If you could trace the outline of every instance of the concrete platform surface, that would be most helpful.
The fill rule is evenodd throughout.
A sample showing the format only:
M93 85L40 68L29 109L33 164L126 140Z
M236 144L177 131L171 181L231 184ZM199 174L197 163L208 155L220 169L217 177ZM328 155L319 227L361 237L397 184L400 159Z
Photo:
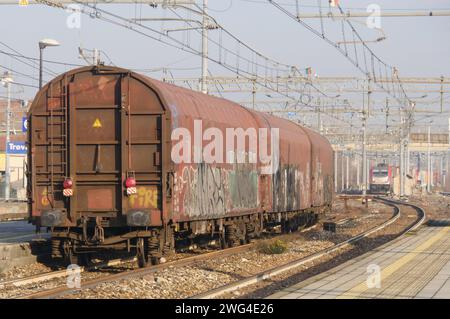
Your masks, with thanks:
M417 298L431 298L446 299L450 298L450 231L449 220L445 223L438 223L439 226L424 226L413 235L408 234L392 243L358 257L330 270L292 286L284 289L268 297L270 299L319 299L382 298L400 298L404 299Z
M22 219L26 219L28 218L27 207L27 203L25 202L8 202L0 201L0 221L13 220Z
M26 221L10 221L6 222L0 222L0 273L8 270L15 266L20 266L32 263L49 254L49 247L47 243L47 239L50 238L50 234L44 233L39 235L35 234L35 227Z
M22 243L30 241L36 239L49 238L49 233L42 233L38 236L35 232L35 226L31 225L26 221L7 221L5 222L0 222L0 243ZM43 231L45 229L40 229Z

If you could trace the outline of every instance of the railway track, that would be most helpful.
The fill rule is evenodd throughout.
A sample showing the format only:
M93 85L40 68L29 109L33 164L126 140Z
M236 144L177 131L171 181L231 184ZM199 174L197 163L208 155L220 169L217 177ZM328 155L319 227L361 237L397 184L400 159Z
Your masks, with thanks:
M191 297L191 299L210 299L219 297L223 295L260 282L298 267L318 259L326 255L337 251L345 247L371 235L392 224L400 218L401 210L399 206L408 206L413 208L416 210L418 217L415 223L406 228L396 239L409 232L415 231L425 220L426 216L424 210L418 206L406 203L390 200L383 198L376 198L376 200L382 201L387 204L394 207L395 213L391 218L382 224L368 230L349 239L306 257L295 260L288 263L259 273L248 277L225 285Z
M94 287L104 282L112 281L122 279L143 276L156 272L166 268L190 265L200 261L212 258L222 257L247 251L254 248L255 243L249 244L212 252L204 253L199 255L188 257L158 265L153 266L146 268L138 269L93 279L82 283L82 289ZM30 284L42 282L54 279L67 277L67 272L65 269L17 279L0 282L0 287L11 285L17 287L24 286ZM49 299L58 297L75 291L62 285L58 287L35 293L25 295L17 297L19 299ZM86 268L80 268L80 272L90 271L107 267L120 265L126 262L131 262L136 261L136 258L127 260L119 259L113 260ZM299 231L303 232L317 228L317 224ZM350 219L344 219L342 222L343 223Z
M66 268L61 270L52 271L44 273L32 275L27 277L8 280L0 281L0 287L11 286L18 287L25 286L30 284L34 284L50 280L55 279L67 277L67 272ZM80 267L80 273L87 271L91 271L107 267L110 267L120 265L124 263L131 262L135 261L135 257L134 259L116 259L105 262L100 263L87 267Z
M0 281L0 288L7 286L19 287L37 283L44 282L49 280L67 277L67 269L62 269L33 275L21 278ZM118 266L124 264L124 263L135 262L137 258L132 258L128 259L116 259L96 264L89 267L80 267L80 273L88 271L93 271L108 267ZM345 218L336 222L337 225L341 225L347 222L354 220L353 218ZM300 232L304 232L315 228L319 225L315 225L307 228L300 231ZM173 266L171 262L166 265ZM194 257L198 259L198 256ZM195 262L196 260L192 261Z
M222 257L250 250L254 247L254 243L245 245L234 247L223 250L214 251L184 258L178 260L167 262L163 264L156 265L146 268L141 268L125 272L115 274L90 280L82 283L82 289L91 288L105 282L129 278L144 276L166 268L173 267L187 266L196 262L209 259L210 258ZM68 288L67 286L61 286L56 288L18 297L18 299L50 299L59 297L77 291L77 289Z
M171 267L177 267L191 265L201 261L206 261L213 258L223 257L248 251L254 248L256 244L250 244L231 248L225 250L215 251L194 256L184 258L148 268L131 270L114 274L110 274L101 277L88 280L82 282L82 289L70 289L65 285L38 292L20 296L15 298L26 299L36 299L40 298L45 299L57 298L68 294L80 292L81 290L95 287L103 283L132 278L142 277ZM35 278L29 278L19 279L16 284L26 284L43 280L48 280L44 278L47 276L51 278L59 277L59 278L67 276L66 271L64 270L57 273L51 273L34 276ZM353 220L353 218L344 218L335 223L340 225ZM318 224L302 230L301 232L309 231L318 226Z

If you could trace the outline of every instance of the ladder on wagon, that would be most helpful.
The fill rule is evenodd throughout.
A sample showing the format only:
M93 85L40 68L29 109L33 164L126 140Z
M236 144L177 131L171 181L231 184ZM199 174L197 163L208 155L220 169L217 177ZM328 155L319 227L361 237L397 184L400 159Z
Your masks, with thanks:
M68 109L69 105L68 100L68 92L67 77L63 75L63 78L58 82L59 86L59 90L54 88L56 82L50 82L46 97L47 109L49 116L47 130L47 141L49 149L47 155L47 162L49 185L47 192L50 199L54 199L57 192L62 192L61 186L56 186L56 182L62 185L62 181L68 174L68 124ZM50 201L52 206L54 202Z

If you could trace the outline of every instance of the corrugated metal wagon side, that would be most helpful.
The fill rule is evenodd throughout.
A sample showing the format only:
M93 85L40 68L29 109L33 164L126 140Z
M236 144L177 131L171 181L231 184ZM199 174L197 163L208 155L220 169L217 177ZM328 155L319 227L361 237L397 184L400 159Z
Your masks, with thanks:
M127 70L115 67L93 66L69 71L49 82L37 95L29 111L29 216L35 225L49 227L52 232L52 256L66 258L68 263L86 262L91 254L104 250L121 250L136 253L141 266L159 261L161 256L178 246L218 239L223 247L244 243L257 236L266 228L281 226L283 233L316 222L318 214L329 207L332 197L332 150L326 139L289 121L247 109L235 103L189 90L148 78ZM279 155L272 173L263 173L266 164L257 155L262 151L260 141L253 146L250 140L251 135L258 135L261 130L267 130L267 151L275 149L273 128L279 132ZM191 142L187 150L189 161L174 161L173 152L179 143L179 132L187 133ZM212 162L205 161L202 155L209 150L213 138L225 138L212 154L223 153ZM234 140L232 148L227 149L226 138ZM238 150L239 140L243 143L243 148ZM241 156L245 162L237 161Z

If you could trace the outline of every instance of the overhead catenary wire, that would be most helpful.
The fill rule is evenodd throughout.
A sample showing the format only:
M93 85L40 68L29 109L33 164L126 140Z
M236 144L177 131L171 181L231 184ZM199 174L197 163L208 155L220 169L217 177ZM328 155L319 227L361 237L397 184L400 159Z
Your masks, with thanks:
M262 86L267 88L286 97L291 98L295 104L295 106L301 104L307 107L314 108L316 107L307 103L303 102L302 97L303 92L298 99L292 97L287 93L291 89L286 86L285 90L286 92L282 92L279 87L279 83L277 82L277 87L275 88L264 85L267 84L267 75L264 80L266 82ZM230 32L220 25L215 21L216 24L219 29L232 37L236 42L237 47L236 50L236 55L239 56L240 52L239 48L242 46L248 49L253 53L259 56L263 55L240 40ZM306 85L315 90L323 96L330 98L330 96L318 88L312 83L307 79L303 77L305 79L305 83L301 91L306 91ZM275 64L282 65L286 67L290 70L294 69L298 71L298 68L294 66L286 64L267 58L266 61L271 61ZM336 119L345 123L349 125L348 121L342 119L333 115L334 114L325 113L326 116ZM256 77L250 78L244 76L244 77L261 85L260 81L257 80ZM216 44L221 46L221 42L217 43L214 39L209 38L208 41ZM205 14L202 8L197 5L196 6L198 10ZM171 11L179 17L177 18L183 18L173 10ZM277 71L277 75L275 78L279 79L278 69ZM310 97L308 102L312 100ZM238 69L238 66L235 68ZM239 73L236 74L240 75ZM273 79L273 73L272 76Z
M24 77L29 78L33 80L38 81L38 78L35 77L31 75L24 73L21 72L14 69L0 64L0 68L2 68L11 72L16 75L19 75Z
M230 53L239 57L241 56L240 51L241 46L249 50L252 54L265 60L265 64L255 63L254 60L244 59L244 61L250 64L255 68L256 72L256 77L258 76L257 72L257 68L259 67L267 70L267 62L270 62L274 65L281 66L285 69L275 68L270 68L271 71L283 71L287 73L291 73L294 71L299 74L304 78L305 82L311 82L307 78L302 75L298 67L294 65L286 64L275 60L264 55L247 44L241 40L223 26L219 24L214 20L217 27L226 34L236 41L236 47L237 45L236 53L230 50L226 49ZM319 94L325 97L330 97L324 92L315 86L311 83L308 84L316 90ZM215 44L220 48L222 47L221 38L218 43L216 40L209 37L209 42ZM201 13L206 14L200 6L196 5L196 7ZM169 9L180 18L182 17L172 9ZM246 72L249 74L254 74L255 72ZM267 78L267 74L265 74L265 78ZM210 15L209 17L213 19ZM197 30L197 32L201 32Z
M226 57L222 60L209 57L209 59L224 68L250 81L255 81L258 85L266 88L279 95L287 97L295 106L300 105L314 108L315 106L306 104L310 102L311 98L305 99L304 95L308 88L312 88L315 86L305 77L305 82L298 86L294 86L291 84L280 86L277 80L271 82L261 76L255 78L254 73L261 70L269 70L274 76L274 80L279 75L289 71L290 65L278 62L270 62L270 59L261 54L256 54L256 57L264 56L261 61L256 58L247 59L241 54L234 52L221 43L223 47L227 48L223 52L229 56L237 58L237 61L243 61L247 63L238 68L227 62ZM98 5L90 5L78 2L82 7L82 13L106 22L108 22L127 29L164 44L198 56L201 53L190 45L176 39L141 23L137 23L121 16L99 8ZM331 113L327 114L323 106L320 111L327 116L348 124L348 121ZM315 92L329 99L335 99L317 88L314 88ZM51 3L51 1L42 1L42 3L64 9L65 7L57 3ZM241 41L240 47L250 48L245 42ZM295 76L302 76L300 73ZM227 32L221 31L225 34ZM252 66L246 68L248 65Z
M159 42L196 55L200 55L202 53L191 47L187 47L184 43L167 35L160 31L115 14L99 8L96 6L81 2L75 1L84 7L94 10L94 14L85 10L82 7L81 12L90 16L94 16L101 20L123 27L145 36ZM254 79L253 74L248 73L242 69L237 70L231 66L214 59L209 56L208 59L218 64L232 72L236 73L241 76L250 80ZM297 103L304 104L301 100L301 96L298 98L288 95L284 92L278 89L273 87L266 81L257 80L258 84L263 86L281 95L288 97ZM148 31L150 31L160 36L158 37L154 36L136 28L137 27L142 28ZM55 7L63 9L66 7L59 3L53 3ZM52 1L43 1L43 3L48 5L52 4ZM338 118L338 120L346 122L345 120ZM119 20L120 22L113 20L112 18ZM304 105L308 107L314 107L309 105ZM173 42L170 42L164 39L168 39ZM228 50L232 54L236 54L229 50ZM277 61L276 65L281 65ZM326 95L323 91L321 94ZM105 15L109 17L108 19Z
M37 88L38 90L39 86L30 84L23 83L14 81L15 82L11 82L12 84L22 86L33 88Z
M0 45L1 44L6 47L15 53L5 51L0 49L0 54L6 55L27 66L35 70L39 70L38 64L39 58L36 58L24 55L17 50L10 46L0 41ZM34 81L39 81L39 79L32 75L18 71L15 69L1 65L0 66L1 67L14 73L30 79ZM82 65L70 63L45 59L42 61L49 64L62 65L67 67L71 67L75 66L78 67ZM58 75L59 73L48 69L44 67L43 72L47 75L53 77ZM24 84L24 86L31 87L39 87L32 85L28 84ZM25 62L30 61L31 63Z
M8 45L4 42L0 40L0 44L12 51L15 53L12 53L1 50L1 53L7 55L21 63L25 64L30 67L37 70L39 69L39 66L37 62L33 62L33 64L31 64L20 59L24 58L28 60L33 60L24 56L17 50ZM57 73L51 70L44 66L43 71L46 73L50 75L57 75ZM38 61L38 59L36 59L32 61Z
M66 62L43 59L43 62L52 64L59 65L74 67L80 67L84 66L82 64L70 63ZM19 54L12 53L1 50L0 49L0 54L4 54L13 57L17 57L26 59L32 61L39 61L39 58L36 58ZM58 73L56 72L55 71L53 75L57 75Z
M354 40L355 50L355 56L353 59L345 49L325 35L306 23L300 18L282 6L278 1L270 0L266 0L286 15L299 23L308 30L335 48L357 68L369 78L376 79L375 72L369 72L368 67L362 68L360 63L358 61L358 57L356 45L356 41ZM370 54L372 59L376 59L379 63L383 63L387 67L391 69L393 73L393 79L396 79L403 94L402 98L391 94L393 93L386 90L387 93L400 102L404 102L402 99L409 100L399 79L397 71L396 73L396 68L385 63L368 47L349 19L345 19L345 21L351 30L354 39L356 37L360 42L363 48L363 52L365 55L366 49ZM337 5L339 11L343 14L344 12L341 6ZM382 86L376 81L374 81L380 88ZM364 65L367 65L366 61Z
M450 7L439 7L431 9L429 7L427 8L419 8L403 7L401 8L387 8L383 11L412 11L410 12L419 11L428 11L436 10L441 11L446 10L450 10ZM290 2L279 2L280 5L301 8L317 8L317 5L311 5L300 3L299 4L299 0L295 0L295 4ZM265 5L269 5L269 3L265 0L240 0L241 2L245 2ZM367 7L346 7L346 9L351 10L355 10L367 12ZM299 11L298 8L297 11Z
M338 4L335 5L341 14L346 24L351 31L353 38L355 53L354 57L346 50L345 46L341 47L340 43L333 40L326 35L322 29L318 30L302 20L301 16L293 14L292 12L284 7L278 1L270 0L266 1L271 4L283 13L300 24L315 35L320 38L333 47L366 76L368 83L372 82L378 87L384 90L387 94L395 99L401 106L399 110L405 112L405 117L408 120L404 122L405 128L399 130L398 134L401 139L408 135L414 123L414 104L409 98L399 77L397 68L389 65L383 61L372 51L347 17L345 17L342 7ZM382 65L386 69L391 69L392 89L384 87L382 83L378 82L378 75L382 76L381 71L379 75L375 72L376 68L381 70ZM358 60L358 50L362 51L364 58L364 68ZM367 112L363 110L363 119L370 115L370 110L368 106ZM370 54L370 61L368 64L366 53ZM367 92L368 96L371 94L371 89L368 88ZM357 47L357 42L359 45L359 50ZM320 9L318 14L321 14ZM342 35L345 36L345 31ZM386 78L388 74L386 71Z
M239 46L240 48L240 52L238 53L232 51L234 50L229 50L227 51L229 56L238 57L239 57L241 62L244 62L251 63L251 68L246 65L241 63L240 65L239 72L243 71L239 75L245 78L251 79L251 75L255 73L259 73L255 70L254 66L258 66L264 65L268 62L262 61L262 62L259 60L252 57L251 59L242 59L246 57L243 54L243 49L242 49L244 46L240 44ZM372 74L375 74L372 69L376 69L376 78L381 78L386 77L386 79L390 76L391 78L395 80L395 79L398 75L398 73L394 72L396 70L389 69L391 70L387 70L388 65L384 65L377 63L380 62L376 59L372 60L370 56L369 57L369 65L367 65L368 60L363 62L363 56L363 55L367 53L367 51L360 51L360 53L364 53L359 57L361 65L364 63L364 65L366 69L371 68L372 70ZM275 92L279 92L281 90L286 90L286 92L288 88L286 85L282 85L282 87L278 87L279 83L275 81L277 80L272 80L271 84L269 80L269 84L267 85L271 87L271 91ZM396 85L396 81L387 81L388 83L384 85L385 89L386 87L390 90L394 92L394 96L395 94L400 95L398 94L396 88L400 92L401 92L401 88ZM282 63L280 63L280 66L276 71L281 70L285 71ZM354 44L356 49L361 47L363 45L356 43ZM347 24L347 21L343 20L339 20L341 24ZM183 70L183 68L169 68L172 70ZM290 93L291 98L293 97L292 95L294 91L296 88L294 87L292 91L288 93ZM226 34L226 32L221 30L223 28L219 28L221 33ZM219 44L223 47L224 45L222 41L219 41ZM383 67L385 68L385 72L380 71ZM381 80L379 84L383 86L383 82ZM159 37L163 40L165 40L164 36ZM215 87L217 84L215 81L213 84ZM288 99L294 103L295 103L293 99ZM163 70L166 68L159 68L159 70ZM153 69L150 69L149 72L153 72ZM189 43L187 47L192 47ZM219 58L218 60L219 62L223 59ZM276 70L277 69L274 68L273 67L272 71ZM221 55L223 52L221 49L220 51ZM257 82L261 81L260 77ZM389 84L390 84L394 87L391 88ZM257 63L259 64L255 64L255 59ZM236 70L229 70L233 72ZM305 83L304 86L308 86ZM229 62L227 65L230 66ZM199 69L197 68L191 68L194 69ZM229 69L225 67L228 71ZM185 70L189 68L184 68ZM352 113L353 115L353 109L352 111L351 109ZM123 23L126 25L126 22ZM185 50L185 52L188 52L188 51ZM276 75L273 77L276 78ZM346 52L349 50L345 50ZM82 65L78 65L76 66L80 66ZM36 61L37 59L33 60ZM158 71L157 69L155 72ZM266 87L267 89L267 86L263 86ZM345 41L344 44L346 44ZM229 47L226 48L229 49ZM260 85L259 82L258 85ZM174 43L170 44L171 45ZM247 61L252 61L250 62ZM270 65L269 68L271 67ZM294 99L296 98L295 96Z

